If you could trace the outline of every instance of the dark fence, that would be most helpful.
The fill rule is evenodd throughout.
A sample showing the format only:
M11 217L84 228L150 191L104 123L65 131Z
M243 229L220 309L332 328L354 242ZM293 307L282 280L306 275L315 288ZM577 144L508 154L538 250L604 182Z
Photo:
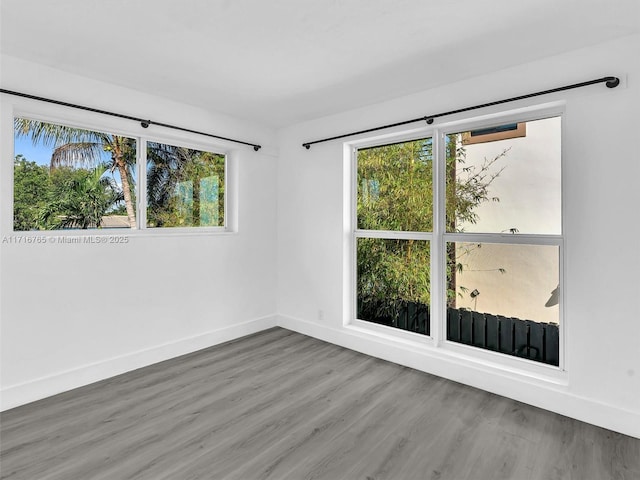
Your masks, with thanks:
M559 362L559 328L557 324L542 323L514 318L510 318L467 310L455 309L447 309L447 339L453 341L482 348L558 366Z
M369 299L363 300L358 298L358 318L367 321L401 329L426 335L430 335L430 310L428 305L420 303L397 300L393 301L387 300Z
M462 309L447 308L447 340L503 353L508 355L526 358L555 366L559 366L559 329L558 325L506 317ZM426 335L430 335L430 310L428 305L414 302L400 301L386 301L374 299L358 300L358 318L367 321Z

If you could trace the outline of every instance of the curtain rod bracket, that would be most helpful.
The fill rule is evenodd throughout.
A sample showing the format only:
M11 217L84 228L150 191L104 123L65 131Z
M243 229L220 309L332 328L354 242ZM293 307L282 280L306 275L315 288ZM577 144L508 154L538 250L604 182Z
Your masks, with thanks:
M148 128L150 126L151 122L150 120L145 120L147 121L141 121L141 126L144 128Z
M426 123L430 125L434 123L434 118L432 117L425 117L425 119Z

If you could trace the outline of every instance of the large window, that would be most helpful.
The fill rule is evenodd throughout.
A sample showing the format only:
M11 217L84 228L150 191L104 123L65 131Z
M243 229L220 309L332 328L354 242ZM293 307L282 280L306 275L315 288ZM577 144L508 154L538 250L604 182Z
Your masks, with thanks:
M14 121L14 162L13 231L136 229L175 227L202 227L225 228L226 158L223 154L149 141L143 139L18 117ZM140 151L139 144L146 144L146 150ZM140 185L146 186L146 191L140 192Z
M355 305L357 319L430 336L434 330L441 341L467 345L557 366L560 362L561 280L562 233L561 226L561 118L556 116L528 121L478 125L468 129L436 130L427 138L356 149Z

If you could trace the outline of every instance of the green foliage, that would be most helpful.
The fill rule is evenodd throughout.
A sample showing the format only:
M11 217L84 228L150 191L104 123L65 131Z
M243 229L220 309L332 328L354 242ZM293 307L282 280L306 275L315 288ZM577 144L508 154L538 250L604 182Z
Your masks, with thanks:
M149 142L147 173L147 224L151 227L219 226L224 224L224 187L225 159L222 155L191 149Z
M126 209L125 205L121 204L119 204L116 206L111 207L107 213L110 215L124 216L127 215Z
M51 188L46 202L41 211L41 222L51 229L78 228L82 229L97 228L101 226L102 218L116 203L122 200L122 196L112 179L104 174L108 168L103 165L91 170L66 167L55 169L51 174Z
M428 241L414 240L359 238L357 244L358 266L358 296L361 303L374 302L378 305L383 305L381 315L395 315L392 310L399 300L411 301L426 304L430 304L430 280L429 273L430 249Z
M433 206L432 177L432 139L426 139L360 150L358 154L358 228L373 230L416 231L432 231Z
M14 216L14 230L21 231L36 230L40 228L40 212L46 203L47 194L50 188L49 173L48 168L27 160L21 155L17 155L14 164L14 202L13 206Z
M433 144L431 138L359 150L357 160L357 224L359 229L418 232L433 232ZM387 300L386 304L391 306L399 300L426 304L430 304L430 242L421 240L359 238L357 246L357 282L358 300L362 303L370 302L380 305L380 300ZM503 170L495 171L494 165L506 152L479 165L466 166L466 152L460 140L460 134L448 137L445 145L446 159L446 227L448 232L462 232L465 223L474 223L478 220L476 209L482 202L499 200L489 196L489 187ZM448 298L455 302L456 274L462 271L465 252L456 250L453 243L447 251ZM378 312L383 316L392 312Z
M359 229L368 230L412 231L428 232L433 230L433 210L432 143L430 138L416 141L358 150L358 169L357 216ZM406 300L430 304L429 265L430 246L427 241L387 239L363 239L357 243L358 297L363 303L379 300ZM393 308L394 302L384 302L389 308ZM393 312L385 311L381 315L393 315Z

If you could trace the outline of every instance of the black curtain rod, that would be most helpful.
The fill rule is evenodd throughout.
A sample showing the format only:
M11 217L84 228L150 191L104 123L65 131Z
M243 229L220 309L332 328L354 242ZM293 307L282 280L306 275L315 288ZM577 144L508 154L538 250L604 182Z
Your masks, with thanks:
M70 103L52 99L37 96L9 90L0 89L0 93L8 94L21 97L45 102L97 113L139 122L143 128L147 128L151 125L155 125L167 128L178 130L236 143L253 147L254 151L258 151L261 147L260 145L208 133L185 128L168 124L117 113L94 108Z
M620 83L619 77L608 76L588 81L523 95L473 106L425 116L395 123L358 131L304 143L302 145L305 149L310 149L311 145L352 136L381 130L403 125L424 121L428 124L432 124L436 118L496 105L558 92L587 86L600 83L606 83L607 88L616 88Z

